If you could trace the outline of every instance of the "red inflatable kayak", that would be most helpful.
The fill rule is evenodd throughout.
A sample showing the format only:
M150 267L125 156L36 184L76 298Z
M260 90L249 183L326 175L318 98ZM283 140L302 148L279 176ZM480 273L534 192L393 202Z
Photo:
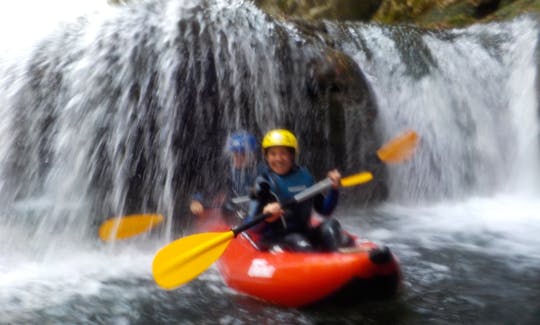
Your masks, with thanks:
M293 307L303 306L329 299L339 299L344 297L349 301L367 297L381 297L395 294L401 285L401 273L397 259L387 247L379 247L371 242L355 239L355 247L344 249L340 252L311 252L307 253L291 252L259 251L247 234L243 233L232 241L218 262L218 268L226 284L232 288L247 295L282 306Z

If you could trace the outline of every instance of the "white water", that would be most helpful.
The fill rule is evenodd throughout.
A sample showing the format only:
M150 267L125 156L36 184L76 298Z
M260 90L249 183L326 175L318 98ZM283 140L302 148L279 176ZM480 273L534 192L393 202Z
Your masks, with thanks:
M376 27L368 27L354 35L364 40L372 55L357 50L347 43L343 45L347 53L353 56L367 75L377 95L385 138L391 138L399 129L410 128L417 130L421 137L421 145L413 164L391 168L393 183L391 194L394 201L419 201L450 198L465 198L471 195L495 194L501 192L538 194L540 189L537 98L535 79L537 66L535 53L538 29L534 20L524 19L502 25L488 25L453 31L444 34L422 35L419 43L416 31L404 32L397 38L387 30ZM410 38L416 41L409 47Z
M150 266L153 255L158 246L133 246L112 248L82 241L75 228L72 235L50 246L47 244L55 234L54 229L38 236L21 225L14 225L7 221L21 216L14 216L5 211L0 215L2 222L0 229L0 324L48 323L35 318L36 312L42 312L48 308L65 304L74 297L81 296L97 297L107 295L107 280L122 279L129 282L142 277L150 278ZM77 0L23 0L0 2L0 65L1 69L19 64L24 66L25 59L32 50L37 41L59 30L83 17L104 19L114 8L107 5L106 0L93 1ZM17 214L30 215L31 223L36 222L46 215L52 204L48 199L37 200L27 201L18 206ZM9 133L2 133L3 147L8 143ZM4 93L0 102L4 104L9 94ZM130 313L130 309L126 306L125 313Z
M517 269L532 267L537 269L540 264L540 254L538 250L540 240L536 234L540 231L540 217L537 212L540 207L540 202L537 197L506 195L501 194L489 197L477 197L455 202L451 201L429 205L415 206L409 206L386 204L375 211L385 216L390 216L391 221L381 229L373 229L366 233L367 237L391 245L395 243L402 243L399 249L402 254L414 254L418 244L424 248L435 251L451 247L464 252L479 253L491 256L499 263L507 264ZM411 239L414 243L406 244Z
M391 179L390 201L371 212L390 218L383 228L365 230L366 236L391 245L397 243L401 254L415 255L419 246L434 251L450 247L466 252L478 252L492 256L495 264L504 263L517 270L540 266L540 238L540 156L536 50L538 34L537 22L529 19L519 19L511 23L478 26L463 30L449 31L452 41L442 40L436 35L422 35L422 41L428 46L430 58L426 59L421 48L409 46L401 54L394 38L390 38L388 31L374 26L353 31L373 51L370 56L348 43L343 44L345 51L354 57L367 75L377 95L386 136L390 139L397 130L408 128L418 130L422 144L410 163L390 167ZM411 55L414 62L427 63L430 67L429 73L417 75L407 70L408 62L403 62L403 56ZM449 267L441 266L447 273L452 271Z
M522 267L539 266L540 259L538 234L540 230L540 193L537 97L535 82L537 65L535 56L538 28L534 22L524 19L509 24L484 26L453 32L455 39L448 41L427 35L422 36L439 67L418 78L409 75L392 39L376 26L365 26L356 33L365 40L375 56L369 58L353 47L346 49L366 73L376 95L385 136L390 139L396 130L411 127L420 133L422 144L415 157L407 164L391 167L391 201L373 211L387 218L384 225L374 230L360 221L349 218L344 219L368 238L392 245L397 254L412 259L416 253L417 244L436 251L449 245L465 251L486 253L499 261ZM43 314L47 308L66 304L75 297L101 297L109 295L110 303L99 308L109 308L116 296L129 301L127 296L148 293L152 288L143 288L140 293L131 288L138 285L135 280L150 279L150 263L155 251L163 242L140 242L134 245L106 246L84 238L77 229L72 229L59 240L54 225L44 224L29 232L22 224L11 222L22 215L33 225L45 219L51 204L59 204L54 197L53 202L36 200L28 202L19 210L0 215L8 221L0 226L0 323L38 323L61 316ZM68 11L49 11L53 1L31 3L27 2L13 2L16 8L1 8L2 22L1 43L6 49L1 62L11 61L30 48L35 41L57 28L57 21L73 21L79 14L99 10L98 19L105 20L111 9L95 2L87 7L73 1L58 1L55 5ZM506 38L494 56L479 44L479 35ZM448 265L430 265L431 269L449 277L451 269ZM78 211L84 210L84 202L60 202ZM110 281L125 281L129 283L109 292ZM115 305L119 315L130 312L129 305ZM34 5L37 13L51 12L28 17L26 7ZM6 146L11 144L7 133L2 133L2 140ZM22 33L9 33L16 25ZM9 102L3 95L0 103Z

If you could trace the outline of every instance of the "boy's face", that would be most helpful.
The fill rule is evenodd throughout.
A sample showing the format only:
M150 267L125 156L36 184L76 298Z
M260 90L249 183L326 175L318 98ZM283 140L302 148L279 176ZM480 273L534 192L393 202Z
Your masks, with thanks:
M284 175L288 173L292 169L294 162L294 153L287 147L278 146L276 147L271 147L267 149L265 157L268 164L271 170L279 175Z

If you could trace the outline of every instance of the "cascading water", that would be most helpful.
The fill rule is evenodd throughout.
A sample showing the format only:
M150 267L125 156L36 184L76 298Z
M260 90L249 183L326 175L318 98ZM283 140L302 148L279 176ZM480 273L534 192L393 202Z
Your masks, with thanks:
M288 27L271 21L253 6L218 2L169 2L153 1L91 20L83 19L38 42L5 81L8 97L4 106L6 113L5 132L15 135L16 141L6 145L3 165L5 185L11 195L7 200L19 200L34 196L50 198L54 212L46 223L52 227L58 222L70 230L82 221L108 215L122 215L132 212L158 211L169 217L169 228L192 190L213 185L212 179L223 179L221 150L226 134L232 130L246 128L259 135L267 129L276 126L293 128L300 136L304 135L303 147L329 149L320 165L329 168L334 159L328 139L334 130L326 121L328 113L317 85L309 86L312 70L308 64L322 55L302 38L287 37ZM321 156L307 149L302 159ZM66 213L66 203L76 209ZM322 135L318 138L310 136L314 131ZM291 110L286 107L301 107L306 109ZM362 114L358 108L351 116ZM77 208L85 206L85 215ZM350 156L360 157L361 152Z
M430 320L475 322L486 318L492 308L485 298L505 292L521 303L540 291L513 291L488 283L505 278L506 263L520 266L509 278L529 279L538 269L538 201L540 185L536 71L538 26L532 18L459 30L432 32L410 28L347 23L339 25L327 22L307 36L297 24L275 21L248 3L233 1L155 1L115 9L103 6L98 12L52 28L49 20L16 41L26 41L19 47L10 47L13 37L2 38L6 50L0 60L0 136L0 200L6 208L0 215L0 323L70 323L181 322L209 323L262 322L270 315L284 323L312 323L336 316L348 323L382 315L361 310L338 315L278 310L268 306L254 314L250 303L236 297L238 304L222 298L231 295L210 271L201 282L170 293L160 292L150 280L150 265L155 249L172 238L174 221L180 224L189 193L202 186L217 187L227 165L221 150L226 133L245 127L259 136L269 128L283 126L296 130L302 144L301 159L318 173L336 165L348 173L363 167L379 144L409 127L420 133L421 147L409 163L393 166L379 176L388 184L389 196L385 204L347 206L339 214L347 225L367 237L389 244L402 259L408 292L402 302L415 316L393 313L394 320L415 323ZM105 246L96 240L96 224L113 215L157 211L168 217L160 238L141 237L136 241ZM352 78L352 85L326 85L328 70L320 65L333 50L347 54L366 76ZM534 306L514 309L527 322ZM484 283L474 277L489 270L495 274ZM455 257L478 258L477 264L453 261ZM434 311L447 296L447 314ZM453 287L468 286L482 289L476 294ZM450 281L454 271L471 282ZM214 305L211 313L196 301ZM492 270L493 258L503 271Z
M538 130L536 80L536 52L537 34L535 22L525 20L509 25L480 26L464 30L423 33L412 28L399 28L367 26L330 31L331 35L341 41L340 47L355 59L367 75L377 97L383 129L388 138L397 129L408 127L416 129L422 136L422 148L415 158L415 164L393 169L391 193L393 200L431 201L452 198L462 199L472 195L487 195L506 190L513 191L524 187L519 182L528 181L530 191L537 192L539 187Z

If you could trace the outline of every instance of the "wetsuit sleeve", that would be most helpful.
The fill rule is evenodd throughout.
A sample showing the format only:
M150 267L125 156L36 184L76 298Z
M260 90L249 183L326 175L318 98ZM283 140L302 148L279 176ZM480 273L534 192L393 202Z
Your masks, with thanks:
M214 208L216 207L214 202L215 196L216 198L216 193L225 193L227 197L228 193L226 191L225 185L227 181L223 184L215 185L208 189L204 190L199 190L193 194L192 194L190 199L197 201L201 203L204 209Z
M336 189L332 189L328 191L327 196L319 195L314 198L314 208L320 215L326 216L330 215L335 209L337 205L339 196L339 191Z

